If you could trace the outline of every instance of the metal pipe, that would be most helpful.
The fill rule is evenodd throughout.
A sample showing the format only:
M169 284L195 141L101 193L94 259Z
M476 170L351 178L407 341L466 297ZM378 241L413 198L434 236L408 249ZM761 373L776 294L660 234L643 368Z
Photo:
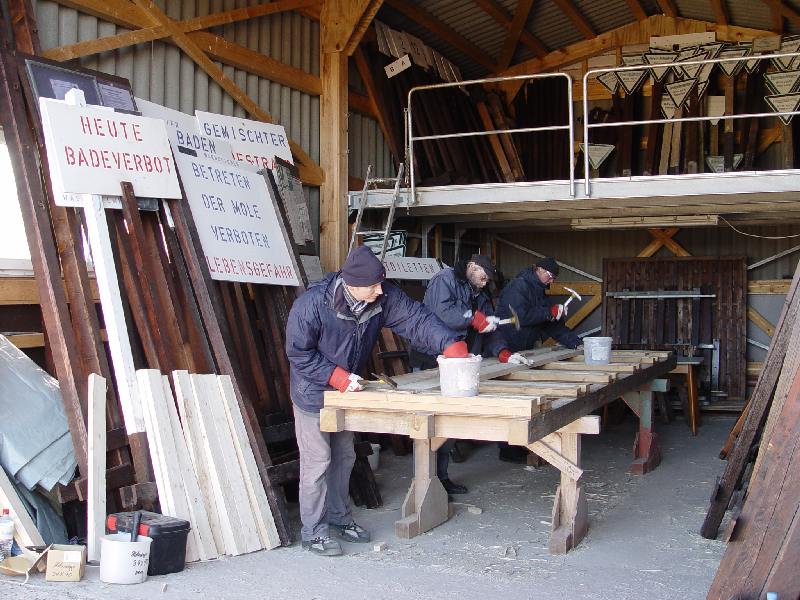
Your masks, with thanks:
M425 136L419 136L414 138L415 141L429 140L434 139L446 139L464 137L481 136L502 134L532 132L556 130L569 129L569 126L566 125L562 126L548 126L525 128L521 128L501 130L492 130L488 131L433 135Z
M575 197L575 182L574 178L575 166L575 158L573 149L574 141L574 118L573 95L573 84L572 77L566 73L567 82L568 110L569 137L567 146L569 170L570 188L570 196Z
M656 119L629 121L624 121L612 123L597 123L587 126L593 128L624 126L639 125L646 124L687 122L696 121L726 120L731 119L741 119L755 117L768 117L784 115L799 115L800 111L793 111L789 112L750 113L739 115L707 116L703 117L687 117L663 119Z

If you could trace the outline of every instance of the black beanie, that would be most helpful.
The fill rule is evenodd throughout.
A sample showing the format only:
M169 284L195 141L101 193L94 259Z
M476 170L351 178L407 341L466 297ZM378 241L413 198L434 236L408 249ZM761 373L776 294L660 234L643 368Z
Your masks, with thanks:
M543 258L536 263L536 266L546 270L550 272L554 277L558 276L559 272L559 266L554 258L550 257L545 257L547 258Z
M365 246L360 246L351 251L346 260L341 270L342 276L346 284L352 287L368 287L384 281L386 276L385 269L383 265L369 248Z
M492 280L496 280L496 274L494 266L488 256L477 254L473 254L468 262L473 262L484 270L488 279Z

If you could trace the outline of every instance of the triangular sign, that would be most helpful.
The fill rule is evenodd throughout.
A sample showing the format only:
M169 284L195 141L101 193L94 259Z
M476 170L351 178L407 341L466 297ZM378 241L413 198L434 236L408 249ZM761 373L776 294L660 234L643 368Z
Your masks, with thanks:
M781 44L779 52L781 54L797 52L800 47L800 38L792 37L794 38L784 38ZM796 57L785 57L783 58L776 58L772 60L773 64L780 70L784 71L790 69L795 58Z
M675 62L678 56L678 53L647 53L643 55L646 62L651 65L655 65ZM657 81L662 81L667 74L671 71L672 67L652 67L650 70L653 78Z
M602 74L597 77L597 79L612 95L616 93L617 89L619 86L619 80L615 72L608 72Z
M668 94L662 95L661 104L661 109L662 115L664 119L671 119L676 116L676 111L677 107L672 99Z
M703 97L709 86L709 81L706 80L699 83L698 84L697 95L698 99Z
M794 93L790 94L766 96L765 100L771 109L775 112L795 112L800 104L800 93ZM791 122L793 115L778 115L782 122L787 125Z
M681 68L688 78L695 78L700 70L705 65L698 64L693 65L689 65L683 66ZM687 57L680 62L691 62L704 60L707 58L707 54L705 52L701 52L688 57Z
M718 155L710 155L706 157L706 163L711 171L715 173L721 173L725 172L724 163L724 156ZM737 169L740 165L743 159L743 154L739 153L733 155L733 170Z
M598 170L606 159L607 159L614 150L616 146L609 144L595 144L589 143L588 156L590 164L593 169ZM583 152L586 152L585 144L581 143L580 147Z
M677 107L683 106L684 103L692 90L698 83L696 79L687 79L665 84L665 87L669 95Z
M717 58L741 58L748 55L750 52L750 48L744 47L734 47L736 48L725 49L719 52ZM737 73L743 67L743 61L728 61L724 62L720 62L719 66L728 77L731 77Z
M626 54L621 56L622 66L635 66L645 64L645 60L642 54Z
M781 72L765 73L764 78L767 85L774 94L781 95L789 94L795 91L800 80L800 71L785 71Z
M638 89L646 78L648 74L647 70L633 70L629 71L618 71L617 76L627 94L631 94L638 90Z
M723 42L715 42L701 45L700 48L701 50L706 52L709 59L715 58L720 51L725 45Z
M714 95L709 97L708 95L706 112L709 117L722 117L725 113L725 96ZM710 123L715 126L719 123L719 119L711 119Z

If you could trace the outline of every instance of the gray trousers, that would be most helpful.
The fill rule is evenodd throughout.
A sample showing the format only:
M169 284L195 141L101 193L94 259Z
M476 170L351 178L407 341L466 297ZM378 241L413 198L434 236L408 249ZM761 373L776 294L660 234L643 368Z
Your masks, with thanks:
M299 505L302 524L301 539L305 541L328 536L328 524L347 525L353 521L349 501L349 481L355 458L352 432L347 431L332 433L320 431L320 418L318 413L309 413L294 406L295 430L300 456Z

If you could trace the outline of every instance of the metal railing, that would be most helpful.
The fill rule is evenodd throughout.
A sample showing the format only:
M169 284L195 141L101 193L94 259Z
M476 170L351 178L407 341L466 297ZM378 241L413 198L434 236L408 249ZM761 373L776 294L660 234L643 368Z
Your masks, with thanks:
M416 203L415 165L414 160L414 142L417 141L519 133L528 133L546 131L567 130L569 136L568 151L570 196L575 197L575 159L573 151L574 135L573 92L573 84L572 79L567 73L543 73L539 74L488 78L458 82L417 86L408 91L408 96L406 130L407 152L410 192L409 206ZM568 124L549 126L492 130L487 131L418 136L413 135L413 124L412 95L418 92L435 89L458 87L480 84L522 80L544 79L546 78L565 78L567 86Z
M722 58L666 63L651 65L647 64L617 67L598 68L589 70L584 74L582 87L583 99L583 134L584 150L583 154L584 170L584 197L591 197L589 151L589 130L593 128L610 127L618 127L650 124L728 120L748 118L758 118L789 115L799 115L800 111L756 113L714 116L682 117L613 122L589 124L588 83L590 76L604 73L649 70L653 68L659 69L698 65L715 64L727 62L748 62L754 60L769 60L777 58L792 58L800 56L800 52L789 53L767 54L738 57Z

